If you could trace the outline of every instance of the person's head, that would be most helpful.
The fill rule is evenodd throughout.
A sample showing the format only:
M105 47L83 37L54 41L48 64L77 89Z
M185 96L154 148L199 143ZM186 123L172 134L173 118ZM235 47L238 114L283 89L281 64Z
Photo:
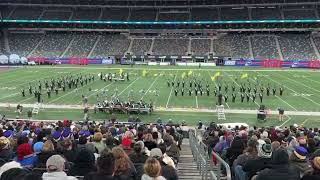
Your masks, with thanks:
M127 156L124 150L120 147L114 147L113 149L112 147L112 152L114 156L116 159L120 158L127 157Z
M97 142L101 142L101 141L103 137L102 133L100 132L98 132L94 134L93 141Z
M129 164L126 158L122 157L117 159L116 158L115 165L115 173L117 174L122 172L126 172L129 168Z
M297 157L297 159L302 160L306 160L308 152L307 149L302 146L297 146L293 152L291 157L294 161Z
M156 131L154 132L152 132L152 138L156 140L157 139L159 138L158 132Z
M151 157L147 159L144 165L144 170L145 174L146 174L151 177L154 178L158 177L160 174L161 170L161 166L158 160L155 158L154 158Z
M77 163L82 163L90 165L89 164L91 165L95 163L95 159L93 153L88 150L85 148L86 149L81 149L80 152L77 153L76 159L75 159Z
M152 134L148 133L149 134L145 134L144 139L145 142L153 141L153 139Z
M23 160L26 156L31 155L33 153L31 147L28 143L26 143L19 145L17 148L17 158L19 161Z
M86 144L88 140L87 141L87 137L83 136L80 136L79 139L79 144L82 145Z
M3 173L2 174L0 180L20 180L24 178L27 174L27 171L21 168L13 168L8 170Z
M4 150L9 149L10 145L10 143L9 139L3 136L1 137L0 138L0 150Z
M72 141L69 139L64 139L61 143L62 146L64 150L71 150L72 148Z
M157 158L157 159L161 159L163 155L161 150L158 148L153 148L150 152L150 157Z
M97 168L99 173L107 175L113 175L115 168L115 158L112 152L110 152L104 151L101 155L97 160Z
M168 134L165 134L163 137L164 143L166 146L167 147L171 146L172 145L174 140L172 136Z
M164 154L166 153L166 145L164 143L160 143L158 146L158 147L161 151L163 155Z
M142 147L140 143L135 143L133 149L136 154L140 154L142 151Z
M272 152L273 152L279 148L281 147L281 145L279 141L275 141L271 143L271 148Z
M21 167L20 163L13 161L9 162L8 162L4 164L0 167L0 176L1 178L1 174L8 170L12 169L13 168L22 168L22 165Z
M281 165L290 163L289 162L289 157L286 149L282 148L280 148L276 149L272 154L272 158L271 156L272 162L272 164Z
M43 145L41 151L44 152L50 152L54 151L54 146L51 140L47 140Z
M66 162L64 158L62 156L58 155L54 155L52 156L47 160L46 164L46 168L49 173L52 172L60 172L64 171L65 167L65 162Z
M258 147L257 145L258 152L258 156L261 157L266 158L270 158L271 156L272 151L271 144L267 144L264 140L260 139L258 141Z

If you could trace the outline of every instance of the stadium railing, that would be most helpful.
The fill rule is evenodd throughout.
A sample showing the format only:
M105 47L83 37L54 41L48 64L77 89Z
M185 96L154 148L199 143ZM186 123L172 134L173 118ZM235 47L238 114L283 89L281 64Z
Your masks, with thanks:
M197 164L197 167L203 180L211 179L216 180L220 180L222 175L222 169L224 169L226 173L226 177L223 179L231 180L231 172L230 167L219 155L212 151L212 152L208 154L208 148L203 142L199 142L196 136L194 131L189 131L189 139L192 153L195 160ZM215 163L214 164L213 159L215 159Z

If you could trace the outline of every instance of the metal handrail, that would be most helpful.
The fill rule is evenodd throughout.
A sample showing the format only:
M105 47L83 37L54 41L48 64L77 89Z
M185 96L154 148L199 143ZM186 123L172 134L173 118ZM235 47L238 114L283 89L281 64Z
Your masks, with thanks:
M194 131L189 131L189 139L191 147L192 152L198 168L202 177L202 180L207 180L208 178L214 180L220 180L221 172L221 167L224 167L226 171L226 178L227 180L231 180L231 172L230 167L219 155L214 152L208 153L208 148L203 142L199 142L196 136ZM213 164L212 160L212 156L214 156L217 161L217 164Z

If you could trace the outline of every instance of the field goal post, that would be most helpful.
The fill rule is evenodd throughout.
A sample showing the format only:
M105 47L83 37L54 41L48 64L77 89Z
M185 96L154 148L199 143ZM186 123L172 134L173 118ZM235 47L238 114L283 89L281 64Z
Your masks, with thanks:
M218 121L226 121L225 113L224 106L225 105L217 105L216 108Z

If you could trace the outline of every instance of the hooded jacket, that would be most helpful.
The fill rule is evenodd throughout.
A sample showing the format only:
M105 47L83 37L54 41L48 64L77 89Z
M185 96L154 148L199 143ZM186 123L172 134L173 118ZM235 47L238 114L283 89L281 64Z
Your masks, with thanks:
M151 177L146 174L142 174L144 175L141 177L141 180L166 180L163 176L159 176L155 178Z
M52 172L50 173L43 173L42 178L44 180L76 180L78 179L72 176L66 176L68 175L64 172Z

